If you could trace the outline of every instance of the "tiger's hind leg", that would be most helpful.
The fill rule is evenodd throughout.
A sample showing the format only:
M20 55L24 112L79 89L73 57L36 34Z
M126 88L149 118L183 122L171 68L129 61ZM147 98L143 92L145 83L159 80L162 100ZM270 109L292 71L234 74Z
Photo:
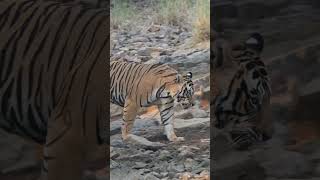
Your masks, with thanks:
M126 101L123 110L123 123L121 129L122 134L122 138L124 141L128 139L129 135L131 134L131 130L132 130L137 113L138 109L137 105L129 99L127 100Z
M174 130L174 121L173 123L174 115L174 99L170 98L166 98L163 100L161 100L161 104L158 105L158 108L160 112L161 120L161 121L164 126L165 135L166 135L169 141L174 141L172 142L179 141L184 141L184 137L177 137Z

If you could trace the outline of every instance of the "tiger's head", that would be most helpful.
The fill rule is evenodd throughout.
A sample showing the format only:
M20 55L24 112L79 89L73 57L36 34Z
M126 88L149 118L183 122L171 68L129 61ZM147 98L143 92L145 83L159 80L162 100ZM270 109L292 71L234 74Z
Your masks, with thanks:
M193 101L194 89L193 83L192 80L192 74L193 73L189 72L188 73L184 75L182 79L182 83L181 87L179 91L176 95L176 98L177 102L181 104L184 109L188 108L194 105Z
M265 141L271 138L273 132L271 120L270 118L266 117L267 110L269 105L269 100L271 91L269 86L268 77L264 63L260 59L260 53L262 52L264 43L263 38L259 33L252 33L244 43L238 46L234 46L230 48L233 51L229 55L233 61L238 65L238 69L235 74L229 86L227 91L217 98L214 105L215 107L215 127L219 129L224 129L228 131L235 146L239 148L247 147L256 142L260 142Z
M192 79L192 74L193 73L189 72L184 75L179 74L175 72L167 77L170 77L161 89L161 92L159 96L161 98L165 98L172 97L175 101L176 103L181 105L184 109L186 109L194 105L193 101L194 91L194 85Z

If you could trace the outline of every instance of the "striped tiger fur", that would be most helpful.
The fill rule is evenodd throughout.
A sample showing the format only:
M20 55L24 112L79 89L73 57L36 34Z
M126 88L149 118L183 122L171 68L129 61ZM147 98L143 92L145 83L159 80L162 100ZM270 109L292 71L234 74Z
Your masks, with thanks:
M243 148L253 144L253 143L267 140L271 137L272 131L272 125L271 120L268 116L269 103L271 94L270 84L268 75L265 64L261 59L260 55L263 49L264 41L262 36L257 33L253 33L246 41L246 42L232 47L232 54L228 54L230 57L224 57L224 55L218 55L217 58L226 58L230 59L238 65L238 69L235 73L226 91L219 95L215 102L215 127L219 129L226 129L230 134L230 139L237 148ZM220 62L224 60L219 59Z
M106 90L108 86L109 73L108 69L109 43L108 27L109 17L107 9L98 9L81 5L69 5L53 1L31 0L2 0L0 4L0 127L11 133L17 134L44 145L44 163L43 174L50 180L59 180L81 179L83 162L87 159L95 148L107 148L101 144L109 144L108 131L109 124L107 120L109 111L108 94Z
M110 67L110 76L111 80L110 91L110 96L111 102L120 106L124 107L123 112L122 137L125 141L130 136L130 132L133 126L135 118L139 109L142 107L147 107L151 105L157 105L160 112L161 120L164 127L167 138L171 141L179 141L183 140L183 137L177 137L174 131L173 120L174 113L173 111L175 99L186 108L192 105L192 99L194 92L192 79L192 73L190 72L183 76L177 73L178 72L167 65L159 64L144 64L125 61L122 60L118 61L112 61Z

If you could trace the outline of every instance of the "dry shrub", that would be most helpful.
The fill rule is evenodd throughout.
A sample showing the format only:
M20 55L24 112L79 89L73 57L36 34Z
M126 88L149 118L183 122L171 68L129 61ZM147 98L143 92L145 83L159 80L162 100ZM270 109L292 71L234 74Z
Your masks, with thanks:
M209 41L210 39L210 1L208 0L197 0L195 4L195 12L196 16L194 20L193 21L193 38L195 43L206 41Z
M189 17L190 9L192 6L192 1L190 0L159 0L155 6L156 13L153 18L154 23L157 24L175 26L179 26L183 27L190 22L189 21Z

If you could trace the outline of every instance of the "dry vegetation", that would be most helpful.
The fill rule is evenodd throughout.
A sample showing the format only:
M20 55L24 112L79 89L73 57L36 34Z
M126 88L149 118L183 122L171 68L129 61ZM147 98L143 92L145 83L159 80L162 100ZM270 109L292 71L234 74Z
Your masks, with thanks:
M141 6L145 3L143 0L137 1L139 0L112 0L111 17L111 30L136 28L138 26L148 27L151 24L165 25L170 26L178 26L182 28L187 29L193 32L193 38L195 42L208 41L210 36L210 0L155 0L145 1L149 3L146 8Z

